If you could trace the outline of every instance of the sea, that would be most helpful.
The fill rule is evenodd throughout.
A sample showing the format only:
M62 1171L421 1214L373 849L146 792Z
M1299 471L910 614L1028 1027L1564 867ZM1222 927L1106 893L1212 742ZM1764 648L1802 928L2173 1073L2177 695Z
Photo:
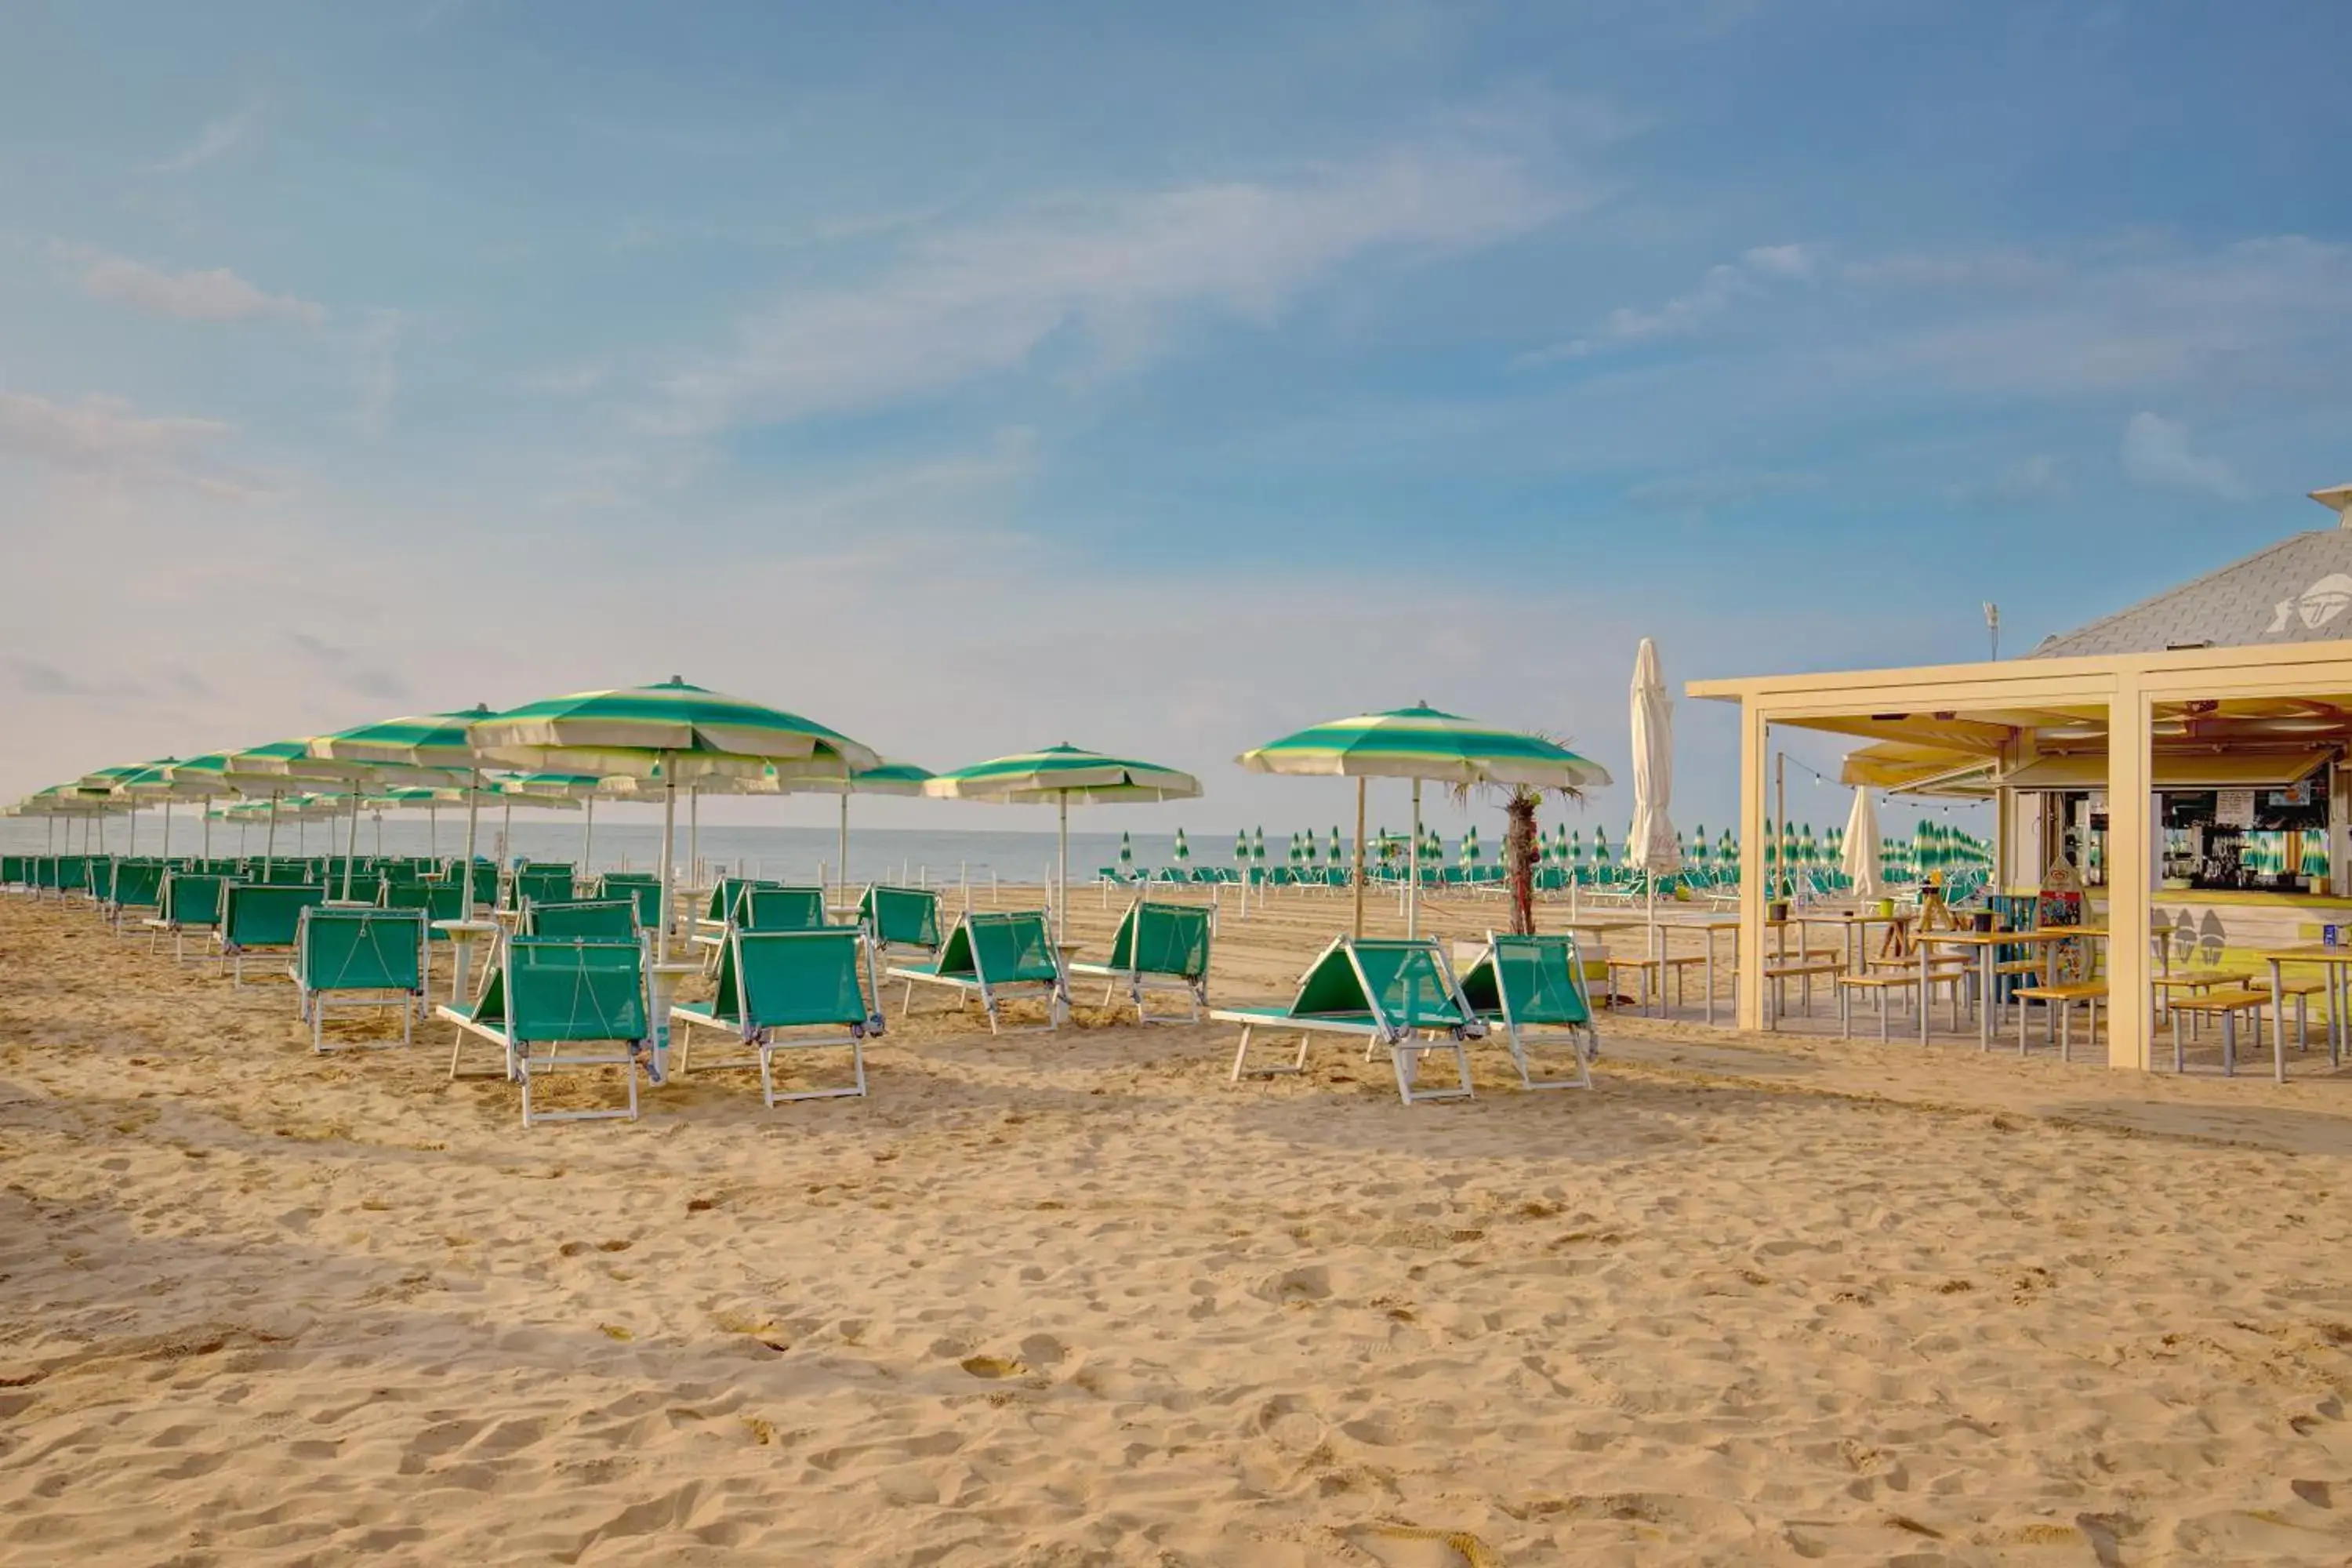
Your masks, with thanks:
M852 825L846 880L889 880L936 887L962 881L1039 884L1049 879L1057 849L1053 831L861 828ZM824 827L703 825L697 837L680 822L675 852L680 866L698 856L702 875L739 874L796 881L840 879L838 833ZM433 822L410 812L361 819L357 840L361 854L457 856L464 850L463 811L450 811ZM576 816L568 820L515 820L502 843L494 817L478 827L478 852L487 858L583 862L583 825ZM596 822L584 858L589 870L654 868L658 863L661 831L658 824ZM85 825L59 820L52 830L39 818L0 818L0 848L11 853L81 851ZM341 853L351 831L350 820L278 823L275 852L297 856ZM139 812L133 846L125 816L103 819L103 848L111 854L165 854L162 812ZM1088 879L1118 860L1120 835L1074 829L1070 835L1070 876ZM267 829L257 823L210 825L213 855L262 855ZM1173 835L1137 833L1131 838L1135 867L1145 870L1173 863ZM179 856L201 853L205 830L192 812L174 813L168 852ZM1203 834L1191 837L1192 865L1233 864L1233 837ZM1284 856L1289 840L1268 832L1270 858ZM101 847L93 827L89 847Z

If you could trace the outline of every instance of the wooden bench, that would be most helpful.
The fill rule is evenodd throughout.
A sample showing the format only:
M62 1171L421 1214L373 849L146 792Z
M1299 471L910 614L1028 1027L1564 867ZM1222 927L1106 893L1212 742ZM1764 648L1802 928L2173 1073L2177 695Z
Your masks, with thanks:
M2070 1031L2072 1005L2078 1001L2088 1005L2088 1041L2096 1042L2099 1007L2108 997L2107 986L2104 982L2089 981L2067 984L2021 987L2013 993L2019 1004L2019 1055L2027 1055L2028 1003L2039 1001L2045 1005L2045 1043L2052 1037L2051 1011L2055 1011L2055 1036L2062 1061L2071 1060Z
M1889 1042L1889 1021L1888 993L1895 991L1909 991L1916 988L1916 973L1885 973L1842 974L1836 978L1840 1003L1841 1038L1850 1038L1853 999L1858 991L1876 994L1880 1041Z
M1843 962L1820 962L1807 961L1768 965L1764 971L1764 978L1770 989L1773 1001L1772 1020L1775 1024L1785 1013L1785 983L1791 978L1801 981L1801 1004L1807 1017L1811 1014L1812 980L1817 976L1836 976L1845 972Z
M2297 1050L2306 1049L2309 1016L2308 998L2323 994L2327 991L2327 982L2320 978L2283 977L2280 985L2281 996L2293 1001ZM2266 975L2251 981L2247 988L2257 991L2270 998L2272 983Z
M1684 1006L1685 978L1691 968L1704 966L1707 961L1704 954L1685 954L1659 957L1608 958L1610 991L1614 994L1616 971L1632 971L1640 976L1640 995L1636 1009L1646 1012L1652 997L1654 983L1662 1017L1666 1012L1664 976L1671 974L1674 982L1674 1007Z
M2194 1017L2218 1017L2221 1023L2224 1076L2234 1076L2237 1037L2237 1020L2241 1015L2250 1016L2258 1032L2262 1009L2273 1002L2269 990L2240 986L2205 991L2190 996L2170 1000L2167 1005L2171 1017L2176 1073L2185 1071L2185 1058L2179 1018L2184 1012Z

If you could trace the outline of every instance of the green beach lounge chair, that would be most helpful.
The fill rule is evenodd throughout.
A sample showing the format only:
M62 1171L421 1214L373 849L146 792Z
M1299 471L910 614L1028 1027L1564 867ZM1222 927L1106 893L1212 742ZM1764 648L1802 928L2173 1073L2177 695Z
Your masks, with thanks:
M1463 994L1477 1016L1501 1029L1525 1089L1591 1088L1590 1064L1600 1049L1597 1026L1584 982L1584 966L1576 941L1571 935L1499 935L1489 931L1486 948L1461 976ZM1575 1065L1572 1078L1537 1079L1530 1068L1528 1047L1560 1044L1570 1047Z
M1066 965L1069 975L1106 979L1105 1007L1124 984L1141 1023L1197 1023L1206 1002L1206 986L1214 924L1213 910L1203 906L1151 902L1139 898L1128 910L1116 932L1108 960L1104 963L1073 963ZM1151 1015L1148 1010L1148 994L1154 990L1181 992L1188 997L1188 1014Z
M859 926L758 931L739 926L729 933L721 949L716 994L709 1002L674 1004L670 1018L678 1027L677 1073L687 1075L694 1028L726 1030L754 1055L703 1062L706 1071L758 1067L767 1107L792 1101L866 1095L863 1043L884 1029L871 947ZM773 1060L775 1053L845 1047L850 1051L853 1083L777 1093ZM815 1029L819 1034L782 1033Z
M877 884L867 887L861 898L857 916L886 963L894 955L930 960L938 955L943 940L938 893L930 890Z
M596 896L599 900L631 899L636 905L637 922L641 930L652 931L657 927L660 912L660 889L657 875L653 873L615 873L604 874L597 881Z
M909 1012L917 984L946 987L957 992L959 1007L976 998L988 1015L992 1034L1037 1032L1057 1028L1069 1003L1060 956L1050 940L1048 921L1044 911L962 915L948 934L935 961L910 960L887 968L886 977L907 982L902 1016ZM1047 1023L1026 1029L1007 1031L1001 1025L1000 1004L1017 994L1041 994L1047 1003Z
M461 1054L469 1035L499 1048L505 1059L502 1076L521 1085L523 1126L536 1121L637 1119L637 1064L650 1061L652 1030L646 988L645 950L641 942L515 936L504 942L499 963L489 970L481 992L471 1004L444 1004L436 1012L457 1027L450 1078L490 1076L461 1071ZM531 1097L532 1077L558 1068L622 1067L627 1089L626 1108L533 1113ZM589 1052L596 1044L616 1048Z
M163 860L126 860L117 863L108 910L118 937L123 932L126 918L136 913L142 922L160 908L160 889L171 868Z
M229 882L223 889L220 921L215 931L222 962L232 969L235 985L242 986L242 963L247 955L264 951L290 952L294 947L303 910L325 902L323 886Z
M567 903L576 900L577 893L572 868L568 865L556 866L527 866L518 868L511 880L509 907L520 910L532 903Z
M409 1045L425 982L425 921L421 911L318 904L300 910L289 973L298 988L298 1015L311 1025L314 1053L333 1049L323 1039L323 1016L328 1009L398 1006L404 1026L399 1044Z
M184 934L191 930L211 932L218 924L226 879L218 875L174 871L165 878L159 890L157 913L144 922L151 933L151 952L165 933L174 938L176 962L185 963Z
M1466 1043L1485 1034L1436 942L1430 941L1360 941L1343 937L1333 941L1303 976L1289 1005L1213 1009L1210 1018L1243 1026L1231 1078L1303 1073L1309 1044L1320 1033L1389 1048L1401 1098L1408 1105L1429 1100L1473 1097ZM1254 1034L1260 1028L1296 1029L1300 1037L1296 1057L1287 1066L1253 1067L1247 1058ZM1434 1050L1453 1053L1459 1086L1431 1089L1418 1089L1420 1058Z
M605 900L528 901L523 905L519 928L521 934L544 937L581 937L603 940L635 940L640 936L634 900L625 899Z
M0 890L14 892L28 891L31 887L31 861L37 858L21 855L0 855Z

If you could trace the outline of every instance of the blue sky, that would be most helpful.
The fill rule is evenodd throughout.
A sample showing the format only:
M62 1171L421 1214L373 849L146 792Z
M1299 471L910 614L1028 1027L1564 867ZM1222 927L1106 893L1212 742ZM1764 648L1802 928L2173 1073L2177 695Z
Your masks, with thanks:
M0 528L11 587L0 626L1 796L110 763L307 733L391 714L683 675L808 712L892 752L942 766L1062 739L1194 767L1211 789L1187 825L1328 820L1334 787L1240 775L1233 752L1315 719L1416 700L1562 734L1625 776L1626 685L1638 637L1657 637L1671 678L1975 658L1986 598L2001 602L2009 652L2325 518L2301 492L2352 477L2352 104L2328 73L2352 45L2344 5L1596 0L1596 4L820 7L390 1L374 6L85 5L20 8L0 80ZM1676 819L1720 823L1731 813L1728 714L1684 702ZM822 804L736 804L726 814L819 819ZM893 803L875 820L936 821L924 803Z

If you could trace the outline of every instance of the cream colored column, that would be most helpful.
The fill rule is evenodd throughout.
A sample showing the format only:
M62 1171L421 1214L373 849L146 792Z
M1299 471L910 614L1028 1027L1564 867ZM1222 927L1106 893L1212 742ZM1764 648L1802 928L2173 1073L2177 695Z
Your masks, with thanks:
M2107 967L2110 1026L2108 1057L2110 1068L2148 1070L2152 1065L2153 1027L2149 982L2153 813L2150 706L2136 671L2120 671L2109 707L2107 885Z
M1760 1030L1764 1017L1764 960L1766 949L1763 863L1768 728L1761 708L1754 699L1742 701L1739 816L1740 886L1736 1024L1741 1030Z

